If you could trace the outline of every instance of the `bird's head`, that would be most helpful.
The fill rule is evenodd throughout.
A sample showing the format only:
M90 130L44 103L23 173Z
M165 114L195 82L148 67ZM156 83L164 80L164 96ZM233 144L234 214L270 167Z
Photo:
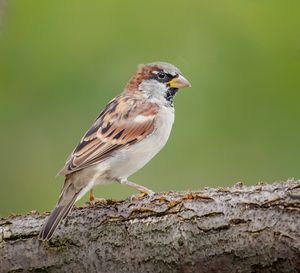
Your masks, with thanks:
M138 71L136 73L128 83L125 88L125 92L140 92L144 95L151 99L157 100L163 102L170 102L172 105L173 99L178 89L188 87L192 87L188 80L184 77L178 68L171 64L163 62L155 62L153 63L143 64L138 67Z

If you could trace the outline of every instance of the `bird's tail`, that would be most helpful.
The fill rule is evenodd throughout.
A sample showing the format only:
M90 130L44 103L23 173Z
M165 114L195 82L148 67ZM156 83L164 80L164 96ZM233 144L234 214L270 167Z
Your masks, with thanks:
M57 228L60 222L68 215L72 208L77 198L78 194L76 192L70 196L70 192L69 189L64 189L61 195L57 205L52 211L50 215L43 226L42 229L39 234L38 239L41 240L50 240L54 232ZM65 199L67 198L65 197L71 197L69 198ZM65 193L68 192L68 194Z

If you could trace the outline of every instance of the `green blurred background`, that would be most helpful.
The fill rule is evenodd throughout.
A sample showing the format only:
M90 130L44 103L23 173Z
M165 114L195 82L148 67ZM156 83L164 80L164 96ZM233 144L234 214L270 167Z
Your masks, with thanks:
M170 62L178 66L192 83L193 88L182 90L176 98L176 120L171 137L165 149L148 165L132 177L133 181L140 183L156 191L200 189L206 186L230 186L240 180L249 185L262 181L271 182L300 176L299 159L300 107L300 30L300 1L174 1L73 1L46 1L31 0L25 1L8 1L1 12L0 49L0 116L1 122L0 215L4 216L10 213L23 213L32 210L50 210L56 202L64 178L55 178L55 174L64 164L65 160L98 113L111 98L120 93L139 63L161 60ZM99 197L114 198L124 198L136 192L124 186L115 184L98 187L96 192Z

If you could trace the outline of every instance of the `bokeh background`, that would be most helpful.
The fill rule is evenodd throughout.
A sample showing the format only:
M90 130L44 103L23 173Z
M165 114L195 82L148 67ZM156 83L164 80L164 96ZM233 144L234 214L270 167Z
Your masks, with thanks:
M271 182L300 176L299 160L300 108L300 1L199 1L158 0L146 1L84 1L64 0L41 1L35 0L2 2L1 9L0 52L0 137L1 153L0 176L0 215L5 216L11 213L23 213L32 210L50 210L56 202L64 178L55 178L55 174L64 164L65 160L99 112L110 99L121 92L126 82L136 70L137 64L159 60L171 62L179 67L194 87L181 91L176 98L176 120L171 137L165 149L149 164L133 176L132 180L157 191L199 189L208 186L229 186L239 181L250 185L260 181ZM124 186L115 184L98 187L96 192L98 196L117 199L126 197L136 192Z

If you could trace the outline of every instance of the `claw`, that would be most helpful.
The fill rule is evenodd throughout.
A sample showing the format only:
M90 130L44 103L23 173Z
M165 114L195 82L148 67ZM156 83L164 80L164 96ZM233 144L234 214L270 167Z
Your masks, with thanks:
M89 202L91 207L94 207L96 203L97 204L107 204L107 200L104 198L96 198L93 193L93 190L90 190L89 197Z

